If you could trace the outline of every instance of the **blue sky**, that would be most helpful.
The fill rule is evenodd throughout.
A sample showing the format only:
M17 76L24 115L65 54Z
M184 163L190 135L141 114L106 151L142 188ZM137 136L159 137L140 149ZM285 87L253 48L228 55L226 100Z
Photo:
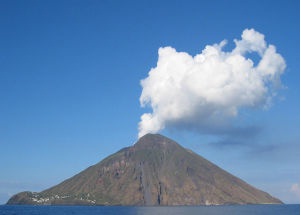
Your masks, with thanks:
M268 108L240 108L237 116L228 122L239 124L240 128L236 131L220 133L213 129L209 132L201 131L190 126L166 126L160 132L205 157L221 167L251 184L270 193L287 203L299 203L299 178L300 100L299 1L277 1L273 0L258 1L222 0L204 1L64 1L5 1L0 1L0 145L0 203L5 203L10 196L23 190L40 191L54 185L92 165L123 147L129 146L137 140L139 120L142 114L152 111L150 107L142 108L139 101L142 90L140 81L147 78L150 70L156 67L159 48L169 46L193 56L202 52L206 45L218 44L225 39L229 42L224 48L227 52L235 47L233 39L240 39L243 31L252 28L264 35L267 43L275 46L285 61L286 69L280 78L282 85Z

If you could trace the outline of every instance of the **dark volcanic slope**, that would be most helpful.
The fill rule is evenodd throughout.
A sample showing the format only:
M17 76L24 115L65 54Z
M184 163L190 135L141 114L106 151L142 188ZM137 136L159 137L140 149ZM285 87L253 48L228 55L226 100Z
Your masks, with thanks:
M281 203L281 201L260 190L253 187L236 177L228 173L212 163L198 155L190 151L185 149L175 142L163 136L159 135L147 134L140 139L134 146L125 148L114 154L108 157L99 163L86 169L80 173L56 186L39 193L25 192L17 194L10 199L7 204L78 204L101 205L197 205L220 204L254 204Z

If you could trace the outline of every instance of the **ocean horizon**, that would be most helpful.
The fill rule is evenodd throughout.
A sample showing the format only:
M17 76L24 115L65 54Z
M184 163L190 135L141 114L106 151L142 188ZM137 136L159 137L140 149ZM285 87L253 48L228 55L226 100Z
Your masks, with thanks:
M300 204L280 204L278 205L234 205L202 206L131 206L63 206L51 205L47 206L27 205L0 205L0 215L31 215L35 214L44 215L53 215L51 214L60 215L90 215L94 214L105 215L158 215L180 215L184 214L195 215L203 214L210 215L277 215L295 215L300 214Z

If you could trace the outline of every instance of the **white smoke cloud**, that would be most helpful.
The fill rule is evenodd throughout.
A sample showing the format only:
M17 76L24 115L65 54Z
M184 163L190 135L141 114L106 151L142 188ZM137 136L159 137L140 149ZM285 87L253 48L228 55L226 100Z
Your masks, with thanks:
M148 77L141 81L142 91L140 99L140 103L142 107L150 106L152 109L152 113L144 113L139 124L139 138L147 133L155 133L163 129L167 126L171 126L183 124L205 130L212 127L229 122L229 119L235 118L238 114L240 108L254 108L266 106L271 100L276 86L281 84L280 77L286 66L285 62L282 56L276 52L276 46L266 44L264 35L252 29L247 29L242 32L241 40L234 40L235 44L235 48L230 52L226 52L221 49L228 43L224 40L218 44L211 45L207 45L201 53L194 56L192 56L185 52L177 52L174 48L170 47L159 48L157 66L149 71ZM257 53L260 59L256 66L254 61L246 55L250 53Z

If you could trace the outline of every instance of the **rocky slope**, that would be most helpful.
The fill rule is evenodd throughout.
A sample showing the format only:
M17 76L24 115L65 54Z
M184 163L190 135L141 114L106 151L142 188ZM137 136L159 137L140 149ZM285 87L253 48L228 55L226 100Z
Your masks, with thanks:
M89 205L207 205L230 204L279 204L283 202L271 196L267 193L259 190L227 172L200 156L184 148L175 142L161 135L155 134L147 134L138 140L136 144L130 147L125 148L106 158L97 164L88 168L76 175L51 188L39 193L28 192L24 192L17 194L10 199L6 204L65 204L80 205L84 204Z

